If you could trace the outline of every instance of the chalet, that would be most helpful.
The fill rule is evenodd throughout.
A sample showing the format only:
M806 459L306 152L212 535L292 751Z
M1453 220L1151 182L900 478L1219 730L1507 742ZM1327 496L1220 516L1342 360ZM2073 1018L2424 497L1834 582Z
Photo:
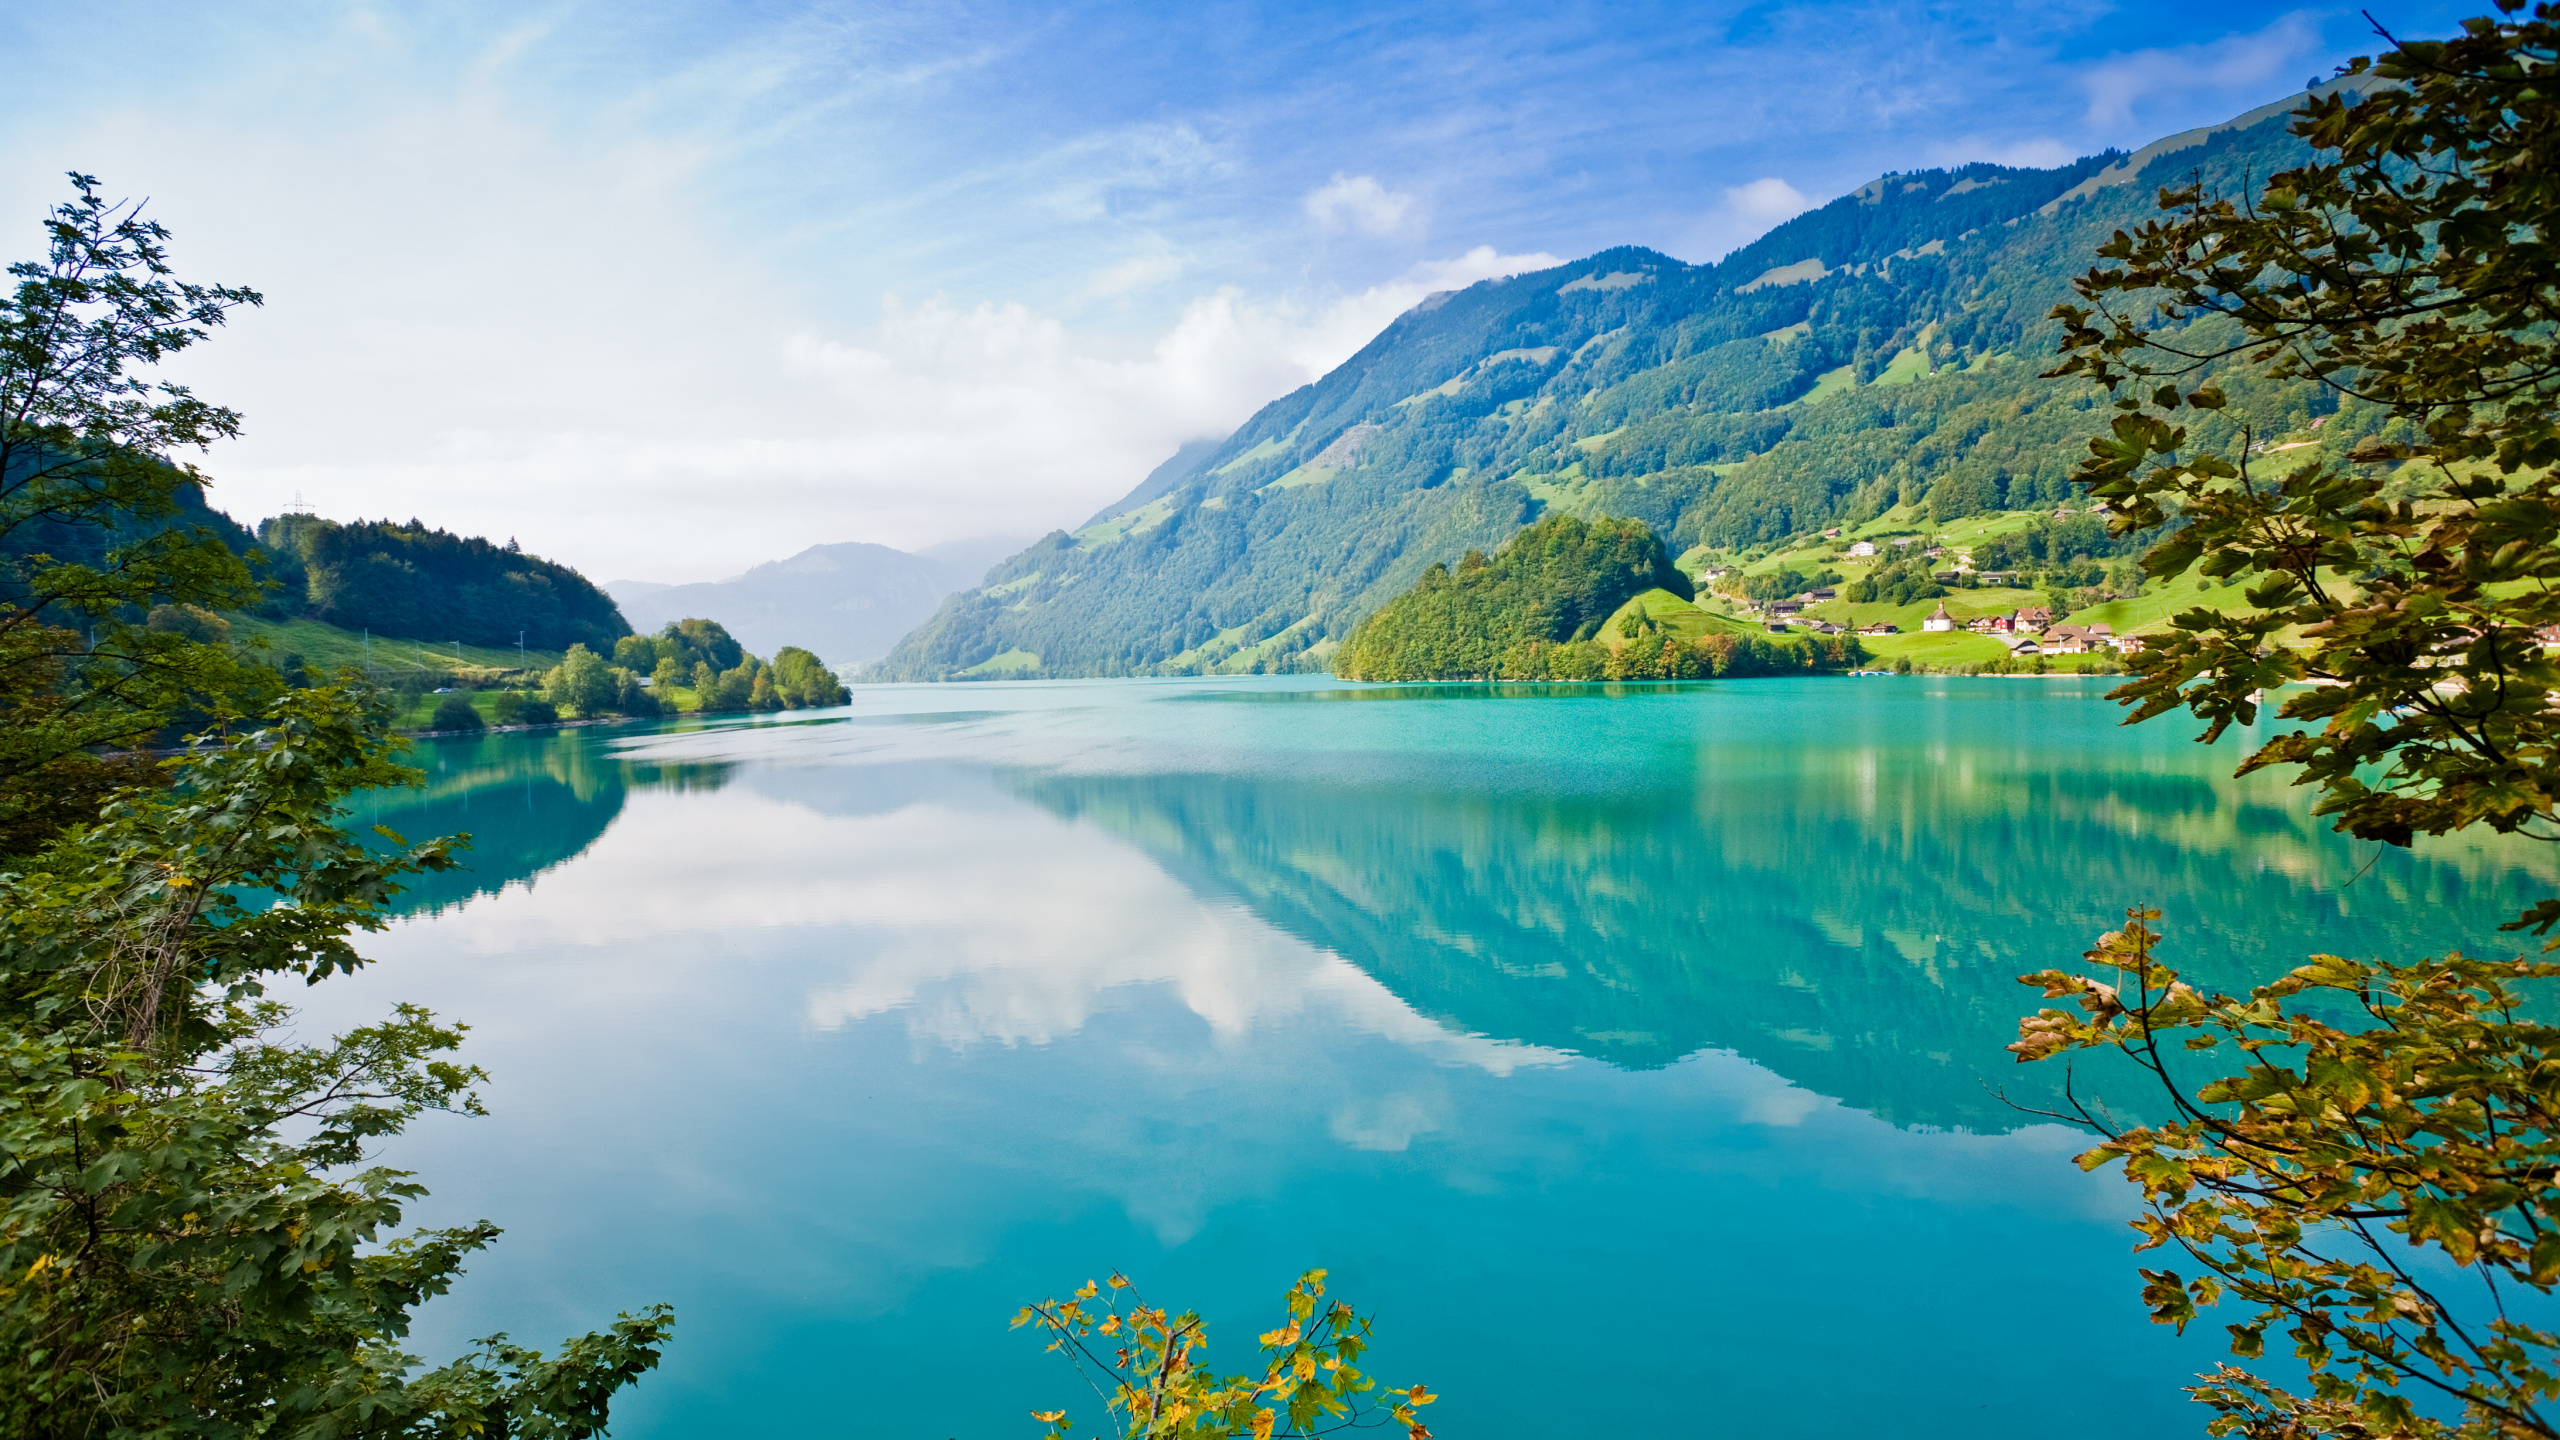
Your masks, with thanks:
M1924 558L1935 559L1941 558L1947 554L1946 547L1939 545L1930 545L1923 552Z
M1782 600L1771 603L1767 608L1769 615L1776 619L1797 615L1803 608L1803 602L1798 600Z
M1924 619L1922 627L1924 631L1935 632L1949 632L1958 628L1958 621L1947 611L1945 603L1942 599L1935 610Z
M2025 633L2011 634L2006 641L2011 656L2035 654L2040 653L2040 646L2038 641L2033 635Z
M2012 618L2014 630L2040 632L2050 627L2054 622L2054 617L2047 607L2036 606L2019 608Z
M2112 643L2119 653L2129 655L2142 653L2146 645L2145 637L2137 635L2114 636Z
M2085 628L2065 625L2050 627L2038 635L2038 645L2043 653L2058 654L2084 654L2090 649L2090 637Z
M2010 633L2012 627L2010 617L2003 615L1977 617L1965 627L1973 633L1989 635Z
M1870 541L1860 541L1851 545L1846 552L1851 558L1863 558L1872 557L1877 554L1877 547Z
M1828 602L1837 599L1837 591L1831 588L1817 588L1803 593L1799 598L1804 604L1815 604Z
M1898 626L1889 621L1876 621L1861 627L1857 633L1866 636L1877 636L1899 634Z
M1822 532L1822 538L1829 539L1837 539L1842 533L1842 529L1836 528L1827 529Z

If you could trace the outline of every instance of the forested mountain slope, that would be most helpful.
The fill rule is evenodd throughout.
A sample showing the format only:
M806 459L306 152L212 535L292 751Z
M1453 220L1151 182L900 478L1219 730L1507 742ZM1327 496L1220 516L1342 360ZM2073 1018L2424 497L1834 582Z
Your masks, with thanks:
M2197 175L2234 190L2305 155L2282 121L2300 96L2126 155L2109 153L2045 171L1984 164L1884 176L1711 265L1694 266L1636 247L1425 299L1334 372L1268 406L1221 444L1187 449L1079 531L1053 533L950 600L882 663L886 679L1317 669L1352 625L1436 564L1495 547L1548 510L1643 519L1678 550L1742 547L1911 505L1934 519L2058 502L2102 401L2082 385L2038 380L2058 331L2045 317L2108 234L2152 211L2158 186ZM2309 433L2337 404L2307 384L2281 390L2232 382L2228 421L2271 434ZM2324 428L2316 443L2343 446L2381 419L2367 414Z
M360 521L341 523L296 513L263 521L258 538L281 590L267 609L276 619L307 618L380 636L457 642L487 647L523 645L532 650L559 651L576 642L605 652L632 629L610 597L572 567L481 538L456 535L418 522Z

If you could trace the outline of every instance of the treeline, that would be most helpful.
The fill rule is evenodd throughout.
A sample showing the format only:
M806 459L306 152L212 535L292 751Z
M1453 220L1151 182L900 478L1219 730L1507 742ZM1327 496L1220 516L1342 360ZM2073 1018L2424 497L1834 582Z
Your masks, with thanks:
M1615 648L1596 640L1550 644L1532 641L1506 648L1490 671L1481 675L1395 678L1474 678L1527 681L1585 681L1645 679L1686 680L1834 673L1856 668L1870 657L1856 636L1810 635L1797 640L1745 634L1713 633L1686 641L1656 630Z
M799 647L782 647L770 663L747 652L720 624L706 619L690 618L668 624L653 636L623 636L608 658L573 642L561 662L544 675L536 692L499 691L485 717L467 694L449 694L428 719L427 729L441 731L479 729L494 720L499 725L552 724L564 718L649 717L680 713L756 713L849 704L851 693L814 653Z
M1657 537L1639 521L1553 516L1523 530L1493 558L1470 549L1455 569L1433 564L1411 591L1392 600L1355 628L1335 656L1334 673L1352 679L1545 678L1524 673L1552 668L1558 648L1590 641L1610 616L1635 595L1660 587L1686 598L1693 592ZM1581 665L1579 653L1560 663Z
M558 652L575 643L606 652L632 629L609 596L568 565L524 553L511 541L503 547L485 538L460 536L419 522L361 521L344 524L309 515L283 515L262 522L257 539L278 590L263 609L274 618L308 618L388 637L451 641L489 647L515 646Z

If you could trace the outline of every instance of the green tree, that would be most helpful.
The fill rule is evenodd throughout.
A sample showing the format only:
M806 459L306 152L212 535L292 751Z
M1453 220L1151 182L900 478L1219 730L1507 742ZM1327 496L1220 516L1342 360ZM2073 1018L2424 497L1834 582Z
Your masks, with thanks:
M1259 1335L1263 1372L1220 1377L1198 1358L1207 1343L1206 1329L1196 1312L1173 1313L1146 1304L1125 1277L1115 1274L1101 1284L1089 1281L1064 1301L1052 1299L1021 1308L1011 1323L1055 1337L1047 1348L1064 1353L1106 1402L1126 1440L1223 1440L1313 1436L1378 1423L1375 1383L1355 1365L1370 1344L1371 1323L1339 1300L1324 1304L1326 1271L1317 1268L1303 1274L1282 1300L1288 1317L1280 1327ZM1430 1440L1417 1411L1440 1398L1418 1384L1384 1392L1388 1420L1405 1427L1409 1440ZM1065 1440L1066 1411L1034 1412L1033 1417L1052 1427L1048 1440Z
M481 730L485 728L486 723L467 695L457 692L447 695L439 702L429 720L428 728L437 731Z
M91 176L72 174L73 198L48 214L46 259L10 265L14 286L0 302L0 850L22 851L65 823L92 815L105 794L134 775L104 754L146 742L178 716L251 703L278 683L189 627L155 629L142 622L151 607L171 604L217 611L256 603L261 593L253 572L210 528L180 523L205 477L167 456L237 434L239 415L140 373L203 340L238 307L261 303L254 290L177 281L166 257L167 230L131 205L109 204Z
M657 658L651 673L652 684L663 699L671 689L685 686L691 678L689 670L673 653L664 653Z
M496 1338L434 1370L401 1350L414 1307L448 1288L467 1258L498 1235L490 1223L398 1234L404 1204L426 1193L410 1174L368 1163L368 1149L428 1109L477 1114L478 1069L448 1059L463 1031L413 1006L320 1044L294 1040L289 1009L265 992L284 976L309 984L363 965L351 936L381 927L404 877L451 867L453 840L371 846L338 825L349 793L420 778L395 762L388 710L379 698L330 687L289 691L251 726L197 746L170 765L169 785L126 792L96 824L72 830L0 882L0 1338L0 1433L38 1437L303 1437L590 1436L605 1426L610 1396L654 1366L673 1320L657 1306L545 1356Z
M572 712L582 718L595 716L612 707L619 688L604 661L582 643L572 643L561 662L546 674L543 685L545 699L555 706Z
M777 651L770 669L775 677L775 688L788 708L817 708L850 703L849 691L814 653L799 647L786 646Z
M2118 412L2076 477L2112 508L2120 532L2182 520L2141 562L2145 573L2243 581L2243 609L2186 612L2119 693L2142 720L2182 708L2206 720L2206 739L2256 718L2259 691L2310 678L2281 705L2293 725L2246 757L2243 770L2293 763L2341 831L2391 844L2475 826L2554 838L2555 679L2535 630L2560 620L2560 447L2552 412L2560 393L2560 264L2552 251L2560 125L2560 11L2508 1L2448 42L2408 42L2348 68L2352 83L2305 106L2294 126L2321 154L2237 199L2192 185L2163 192L2164 217L2117 236L2079 286L2059 369L2113 387ZM2143 1249L2173 1248L2202 1273L2142 1271L2154 1319L2181 1327L2227 1296L2246 1308L2229 1330L2236 1360L2258 1360L2273 1328L2309 1377L2300 1394L2246 1364L2221 1366L2192 1392L2217 1412L2210 1432L2258 1437L2505 1437L2559 1435L2560 1333L2538 1323L2560 1272L2560 1030L2534 1019L2560 966L2529 960L2356 961L2325 955L2243 998L2197 991L2160 959L2154 911L2139 911L2083 958L2109 978L2053 970L2024 978L2058 1001L2020 1026L2021 1061L2104 1047L2130 1054L2167 1095L2167 1121L2128 1127L2089 1107L2064 1115L2101 1132L2083 1167L2119 1161L2144 1198ZM2395 417L2346 456L2269 467L2253 428L2224 418L2231 394L2267 379L2307 378ZM2174 1055L2230 1054L2240 1071L2189 1092ZM2545 899L2508 928L2551 928L2560 900Z

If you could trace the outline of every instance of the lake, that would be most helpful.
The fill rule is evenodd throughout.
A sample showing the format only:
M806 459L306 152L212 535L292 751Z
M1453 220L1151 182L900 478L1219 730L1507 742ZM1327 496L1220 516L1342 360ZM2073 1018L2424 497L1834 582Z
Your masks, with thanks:
M2061 1065L2015 1066L2002 1049L2037 999L2015 976L2075 959L2131 903L2161 907L2173 963L2227 988L2279 973L2308 954L2507 950L2494 925L2555 884L2547 852L2486 842L2386 852L2330 834L2276 778L2231 779L2244 738L2197 747L2183 718L2123 729L2102 681L1874 678L1611 687L1361 687L1300 678L861 688L849 709L709 725L593 729L421 742L429 784L365 807L403 833L473 832L472 872L427 878L362 975L308 992L308 1027L351 1025L407 999L470 1023L490 1118L426 1117L388 1153L434 1187L413 1221L495 1220L509 1231L452 1295L427 1306L413 1348L436 1360L493 1329L542 1347L656 1299L680 1310L667 1362L616 1406L616 1436L1036 1436L1028 1411L1067 1405L1083 1435L1108 1431L1075 1373L1008 1322L1017 1306L1121 1269L1153 1300L1207 1316L1213 1361L1241 1370L1298 1270L1329 1266L1334 1294L1377 1318L1373 1374L1445 1395L1425 1416L1441 1436L2202 1434L2179 1383L2217 1358L2218 1318L2182 1342L2143 1318L2123 1181L2072 1166L2083 1137L2028 1113L2058 1100ZM2140 1087L2084 1066L2078 1080L2140 1114Z

